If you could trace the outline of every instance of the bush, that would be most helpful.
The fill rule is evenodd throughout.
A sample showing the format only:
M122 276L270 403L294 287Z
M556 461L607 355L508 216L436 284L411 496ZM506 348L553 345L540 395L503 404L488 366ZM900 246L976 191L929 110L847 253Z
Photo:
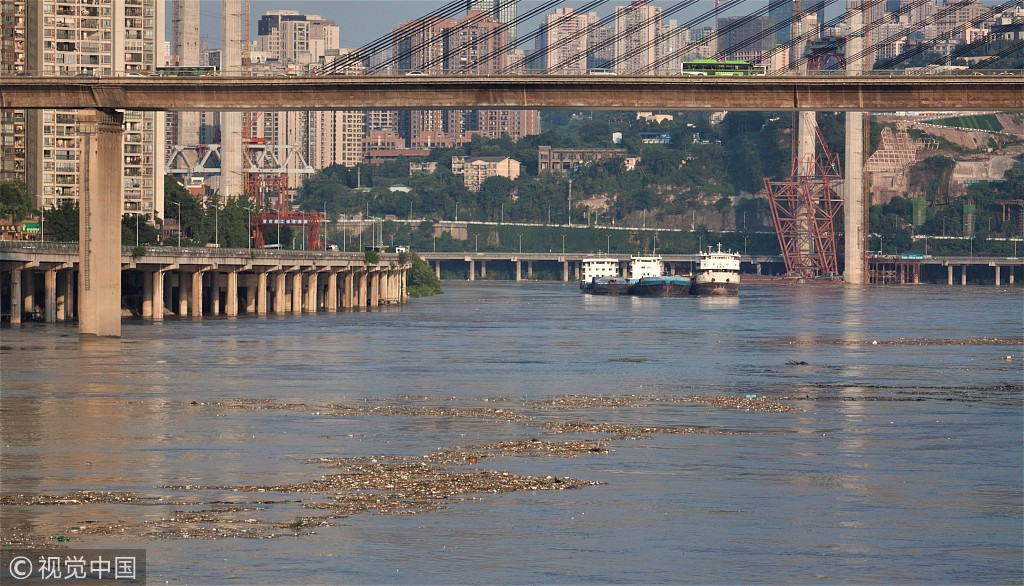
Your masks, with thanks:
M440 282L430 264L414 253L410 253L412 265L408 273L407 290L410 297L423 297L435 295L443 293Z
M380 261L380 255L377 251L373 250L366 250L364 254L365 261L369 264L374 265L378 264Z

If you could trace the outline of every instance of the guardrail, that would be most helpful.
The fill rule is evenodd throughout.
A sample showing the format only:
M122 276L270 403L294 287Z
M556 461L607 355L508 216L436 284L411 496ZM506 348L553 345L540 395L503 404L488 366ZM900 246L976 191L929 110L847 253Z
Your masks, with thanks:
M455 70L449 71L419 71L415 73L399 70L376 72L348 72L330 73L308 72L289 74L268 75L254 72L248 75L237 73L229 75L181 76L161 75L154 72L128 75L63 77L59 79L66 83L77 81L88 82L112 79L149 79L172 80L176 79L191 80L214 77L222 79L292 79L298 77L405 77L417 78L428 77L489 77L528 76L571 77L590 76L594 78L611 77L678 77L698 79L705 79L709 76L683 76L677 68L643 73L631 72L596 72L580 70L566 71L518 71L493 73ZM988 69L940 70L928 71L900 69L896 70L875 70L858 73L857 76L892 77L1024 76L1024 69ZM843 77L850 74L844 70L811 71L771 71L755 77ZM55 79L52 75L43 75L38 72L19 72L15 77ZM711 76L709 77L754 77L755 76Z

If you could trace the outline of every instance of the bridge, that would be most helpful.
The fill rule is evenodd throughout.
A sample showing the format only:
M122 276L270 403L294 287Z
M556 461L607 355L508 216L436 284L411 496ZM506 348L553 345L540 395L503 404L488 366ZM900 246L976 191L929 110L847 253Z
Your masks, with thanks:
M1020 76L905 76L899 75L710 77L509 75L493 76L422 76L324 76L304 78L41 78L15 77L0 84L0 108L34 109L55 108L79 109L79 132L83 142L79 196L80 205L78 281L79 332L87 335L120 336L121 288L120 212L123 110L206 110L239 111L291 109L512 108L657 109L663 108L884 111L942 109L1024 109L1024 79ZM856 164L846 166L846 258L859 261L846 263L847 282L864 283L865 265L863 167ZM847 155L854 161L863 160L863 121L861 116L847 116Z
M0 108L123 109L141 111L210 111L483 108L570 108L624 110L675 109L732 110L886 111L903 110L956 110L963 111L1024 109L1024 75L907 75L896 72L877 72L869 75L795 75L732 77L541 75L350 76L289 77L111 78L61 78L29 77L6 79L0 87Z
M123 310L157 322L170 315L197 317L329 312L362 309L404 303L408 298L406 284L409 265L394 254L381 254L379 263L368 263L364 254L317 251L158 247L142 249L121 247L116 291L107 291L118 311L86 314L88 300L77 294L87 285L88 273L80 261L78 243L9 242L0 244L0 312L15 325L28 315L49 322L92 319L115 320L118 330ZM116 324L100 323L99 327L112 330Z

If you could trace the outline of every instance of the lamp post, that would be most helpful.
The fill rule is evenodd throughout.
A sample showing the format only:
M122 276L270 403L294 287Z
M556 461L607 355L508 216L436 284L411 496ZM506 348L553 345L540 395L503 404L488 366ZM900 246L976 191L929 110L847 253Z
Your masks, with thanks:
M139 245L139 218L140 214L136 213L136 235L135 233L136 247L140 246Z
M181 235L182 231L181 216L181 210L179 202L173 202L177 207L178 232L177 245L179 249L181 246Z
M606 253L610 255L610 234L606 234Z
M970 255L973 259L973 242L974 238L973 234L970 238Z
M327 220L327 205L325 200L324 205L324 249L326 252L328 245L328 235L327 231L329 227Z
M436 253L436 236L434 236L433 239L433 252Z
M565 238L566 234L563 233L561 236L562 236L562 253L564 256L565 252Z
M519 240L519 253L522 253L522 233L518 234Z
M45 203L40 209L40 242L45 242Z
M475 245L475 253L478 254L478 234L476 234L474 235Z
M458 221L458 207L459 203L457 200L455 203L455 218L454 216L455 221Z
M502 203L501 206L501 212L499 224L502 224L504 220L504 203Z
M568 183L568 187L567 204L568 202L567 211L567 225L571 227L571 204L572 184L572 180L573 179L569 178Z
M743 238L744 238L744 256L748 255L747 254L747 242L748 236L745 235Z
M219 248L219 201L215 205L215 242Z

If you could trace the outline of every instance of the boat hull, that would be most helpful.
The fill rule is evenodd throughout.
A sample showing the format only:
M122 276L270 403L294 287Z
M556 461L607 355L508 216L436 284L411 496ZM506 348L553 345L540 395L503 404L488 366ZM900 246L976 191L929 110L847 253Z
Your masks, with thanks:
M585 292L596 295L625 295L629 293L629 285L625 282L618 283L592 284L590 290Z
M629 293L636 296L659 297L682 297L690 294L692 283L691 279L684 277L672 276L670 277L644 277L629 287Z
M740 278L738 274L721 272L713 272L699 275L694 279L693 293L697 295L714 296L731 296L738 295Z

